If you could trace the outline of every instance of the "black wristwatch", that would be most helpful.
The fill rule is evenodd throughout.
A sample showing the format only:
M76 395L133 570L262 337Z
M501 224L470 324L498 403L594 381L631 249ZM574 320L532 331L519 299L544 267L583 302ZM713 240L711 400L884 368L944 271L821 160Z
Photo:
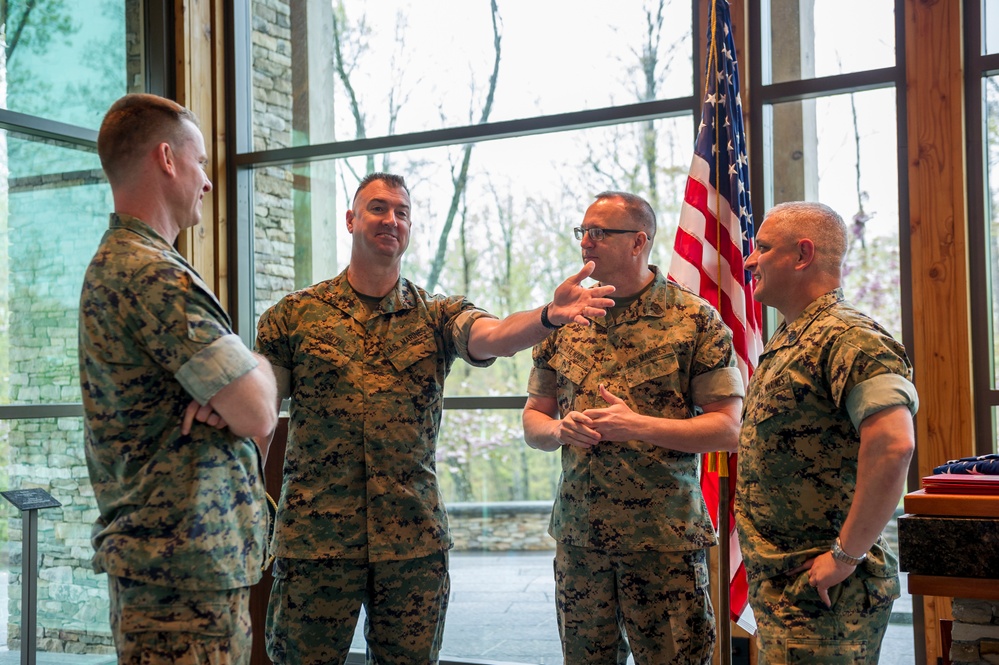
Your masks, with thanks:
M547 329L556 330L562 327L562 325L557 325L552 323L548 316L549 307L550 307L552 303L548 303L542 308L540 321L542 325Z

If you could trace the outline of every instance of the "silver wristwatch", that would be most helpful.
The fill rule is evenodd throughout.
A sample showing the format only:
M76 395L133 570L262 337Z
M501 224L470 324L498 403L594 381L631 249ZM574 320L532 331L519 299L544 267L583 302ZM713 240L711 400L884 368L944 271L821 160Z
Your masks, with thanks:
M831 553L834 559L851 566L857 566L867 559L868 555L866 552L857 558L848 554L842 549L840 538L837 536L831 548Z

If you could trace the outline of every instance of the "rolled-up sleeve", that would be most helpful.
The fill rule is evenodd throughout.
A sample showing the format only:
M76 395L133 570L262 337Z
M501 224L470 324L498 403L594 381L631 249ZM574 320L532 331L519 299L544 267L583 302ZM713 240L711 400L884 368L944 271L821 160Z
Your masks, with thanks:
M527 391L530 395L546 397L556 397L557 376L555 370L533 367L529 375Z
M730 397L745 397L745 391L740 370L736 367L724 367L695 376L691 381L691 392L692 400L695 405L702 406L714 403Z
M471 356L468 350L468 344L472 326L477 319L484 318L498 318L482 310L473 308L469 308L462 311L454 318L452 328L454 336L454 345L460 358L471 365L477 367L488 367L496 361L495 357L484 360L480 360Z
M906 406L913 416L918 409L918 396L914 385L906 378L897 374L879 374L856 385L848 396L846 407L855 428L859 428L864 419L884 409L894 406Z
M218 338L213 342L195 354L175 372L175 377L193 398L201 404L206 404L213 396L230 383L257 367L259 362L245 346L239 337L233 333Z

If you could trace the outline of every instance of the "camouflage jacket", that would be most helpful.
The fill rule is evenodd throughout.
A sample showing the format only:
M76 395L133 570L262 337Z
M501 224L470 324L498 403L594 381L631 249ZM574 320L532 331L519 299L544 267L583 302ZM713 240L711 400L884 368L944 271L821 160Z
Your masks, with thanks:
M224 386L256 367L257 361L231 331L228 316L194 269L160 236L138 219L115 214L85 275L80 304L79 349L87 463L100 514L94 529L94 570L153 584L186 589L227 589L252 585L259 580L265 549L267 515L259 454L254 442L196 422L189 436L180 435L181 416L193 397L204 404Z
M528 386L529 394L557 398L559 414L607 406L597 390L600 383L638 413L680 420L693 417L697 406L744 394L729 332L714 309L705 301L667 279L654 267L656 275L651 287L612 321L607 317L596 318L588 328L573 323L557 331L534 348L534 364ZM626 442L606 442L587 450L571 446L561 447L562 471L549 531L557 541L577 546L632 551L679 551L705 548L716 541L699 485L698 456L635 440Z
M462 297L430 295L404 278L381 301L377 310L369 314L347 281L345 270L337 277L286 296L263 314L258 325L257 350L274 364L291 372L291 401L289 431L273 548L275 556L291 558L365 558L370 561L416 558L449 548L452 544L436 472L435 452L442 411L444 381L457 357L478 367L492 364L471 359L466 346L473 321L487 315Z
M865 417L892 405L907 405L914 414L918 404L905 351L881 326L846 303L839 288L814 300L794 322L781 324L767 344L749 386L744 408L739 450L736 515L747 572L751 580L782 575L829 549L841 528L851 505L856 483L860 441L858 427ZM887 577L897 574L897 561L880 537L863 566L873 575Z

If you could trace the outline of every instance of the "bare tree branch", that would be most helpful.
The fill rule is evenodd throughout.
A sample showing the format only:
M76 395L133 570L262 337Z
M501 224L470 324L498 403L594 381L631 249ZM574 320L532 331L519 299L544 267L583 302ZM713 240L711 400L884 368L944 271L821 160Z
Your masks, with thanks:
M459 202L467 185L467 178L471 154L474 144L468 143L463 146L463 157L461 167L457 176L453 178L454 190L448 212L438 243L437 249L426 284L426 289L432 293L437 284L444 265L447 247L448 238L456 216ZM498 7L496 0L491 0L490 5L493 31L494 59L493 67L489 80L489 87L480 120L480 124L487 122L492 108L498 77L501 55L501 45L502 39L499 27Z
M365 118L359 103L350 78L351 68L346 65L343 53L342 40L348 28L342 2L333 10L333 62L337 75L344 87L348 97L349 107L355 123L355 138L360 139L366 138ZM374 157L370 154L367 158L367 172L374 171ZM359 28L359 33L363 35L364 27L362 18ZM363 46L358 47L363 51ZM359 45L362 40L358 39Z
M28 0L25 5L25 8L15 29L13 37L9 40L6 50L6 57L8 66L19 42L23 32L29 21L30 15L37 3L36 0ZM9 17L8 8L8 2L4 0L2 8L3 19L3 23L6 24Z

